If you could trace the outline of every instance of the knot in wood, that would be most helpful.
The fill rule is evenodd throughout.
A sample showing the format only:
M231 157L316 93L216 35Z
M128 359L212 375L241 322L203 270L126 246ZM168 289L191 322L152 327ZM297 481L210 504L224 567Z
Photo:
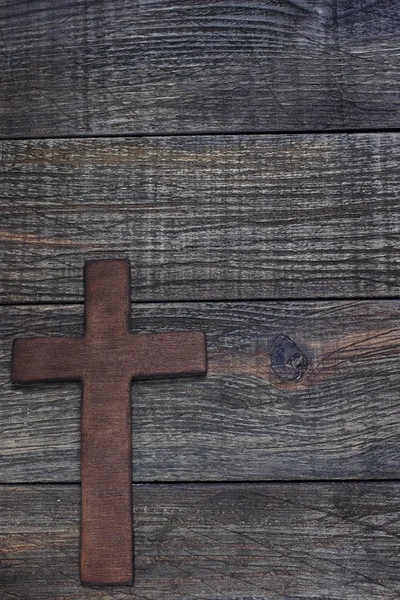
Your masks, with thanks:
M283 381L296 381L302 378L308 366L308 359L299 348L295 342L286 335L281 335L276 338L271 354L271 367L276 376Z

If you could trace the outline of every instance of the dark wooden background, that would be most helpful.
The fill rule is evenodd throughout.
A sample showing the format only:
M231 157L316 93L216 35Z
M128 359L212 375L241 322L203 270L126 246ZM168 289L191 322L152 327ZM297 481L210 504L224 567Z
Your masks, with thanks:
M56 0L0 0L0 209L0 598L6 600L386 600L400 599L400 206L399 202L400 16L398 0ZM132 389L136 585L132 588L81 588L79 581L79 487L80 387L74 383L16 387L10 384L11 343L16 336L83 335L83 263L89 258L128 257L132 264L132 329L144 332L202 330L207 334L209 369L207 378L136 383ZM276 348L296 348L303 368L299 380L288 365L277 363Z

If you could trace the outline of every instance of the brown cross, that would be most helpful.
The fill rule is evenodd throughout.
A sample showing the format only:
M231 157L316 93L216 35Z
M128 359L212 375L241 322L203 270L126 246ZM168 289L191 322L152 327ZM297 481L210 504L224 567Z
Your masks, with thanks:
M37 381L76 380L83 383L81 433L81 486L82 502L80 570L82 583L96 585L107 584L120 585L133 583L133 551L130 388L132 379L148 377L201 374L206 372L206 348L204 334L199 332L131 335L129 323L130 313L130 265L128 260L101 260L87 262L85 266L85 334L83 338L42 338L14 340L12 360L12 382L25 383Z

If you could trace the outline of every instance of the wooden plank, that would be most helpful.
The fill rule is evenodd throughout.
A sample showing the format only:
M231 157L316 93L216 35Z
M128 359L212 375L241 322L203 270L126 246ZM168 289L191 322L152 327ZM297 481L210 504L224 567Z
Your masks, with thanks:
M376 483L262 484L226 485L134 485L134 502L136 579L134 587L82 588L79 583L79 486L4 486L0 488L3 570L0 588L3 600L64 600L103 599L190 600L197 598L212 600L244 600L249 598L263 600L327 599L332 600L398 600L400 593L400 490L399 483Z
M259 3L243 0L195 4L189 0L175 1L104 0L93 2L82 0L45 0L29 3L1 0L2 76L0 108L2 136L23 137L95 134L310 130L321 129L398 127L400 71L399 52L400 31L397 0L376 2L335 0L287 0Z
M83 301L83 262L91 258L130 258L132 265L133 299L140 301L222 299L242 299L400 296L400 231L399 184L400 138L398 134L289 136L212 136L164 138L2 142L2 210L0 302Z
M346 302L162 303L133 305L133 331L141 333L167 333L171 331L205 331L208 359L208 376L184 380L135 382L132 387L133 425L133 478L135 482L156 481L192 481L378 478L400 478L399 388L400 318L400 301L380 301ZM2 482L79 482L80 410L80 387L75 383L35 384L17 387L10 384L10 357L12 340L17 336L73 336L83 334L83 306L50 306L1 307L0 376L2 417L0 421L0 472Z

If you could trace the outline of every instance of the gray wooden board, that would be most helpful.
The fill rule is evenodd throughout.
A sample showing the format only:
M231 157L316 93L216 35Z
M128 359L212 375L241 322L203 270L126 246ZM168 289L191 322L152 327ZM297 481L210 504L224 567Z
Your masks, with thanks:
M121 600L129 598L152 600L273 600L398 600L400 593L400 483L376 483L161 485L136 485L133 490L134 512L136 584L133 588L81 588L79 581L79 485L0 486L2 573L0 588L2 600L82 600L86 599Z
M83 297L83 263L88 258L128 257L132 262L133 299L143 301L221 299L242 299L399 296L400 292L400 227L399 186L400 138L398 134L231 136L200 136L128 139L5 141L1 144L1 210L0 302L82 301Z
M400 405L399 401L400 301L380 301L346 302L160 303L133 305L133 331L141 333L197 330L206 332L208 359L208 376L190 379L133 382L132 390L133 422L133 481L187 481L376 478L400 478ZM1 306L0 374L1 398L0 412L1 482L78 482L80 478L79 463L80 427L80 386L73 383L10 385L10 356L12 340L17 336L75 336L83 333L83 306L50 306ZM291 339L308 362L304 376L300 380L286 381L284 372L271 369L271 353L283 334Z
M2 0L0 4L1 20L1 66L2 78L0 102L1 135L14 137L157 132L275 131L356 128L384 128L399 126L400 30L397 0L277 0L256 3L249 0L236 0L196 3L189 0L134 0L43 0L38 3Z

